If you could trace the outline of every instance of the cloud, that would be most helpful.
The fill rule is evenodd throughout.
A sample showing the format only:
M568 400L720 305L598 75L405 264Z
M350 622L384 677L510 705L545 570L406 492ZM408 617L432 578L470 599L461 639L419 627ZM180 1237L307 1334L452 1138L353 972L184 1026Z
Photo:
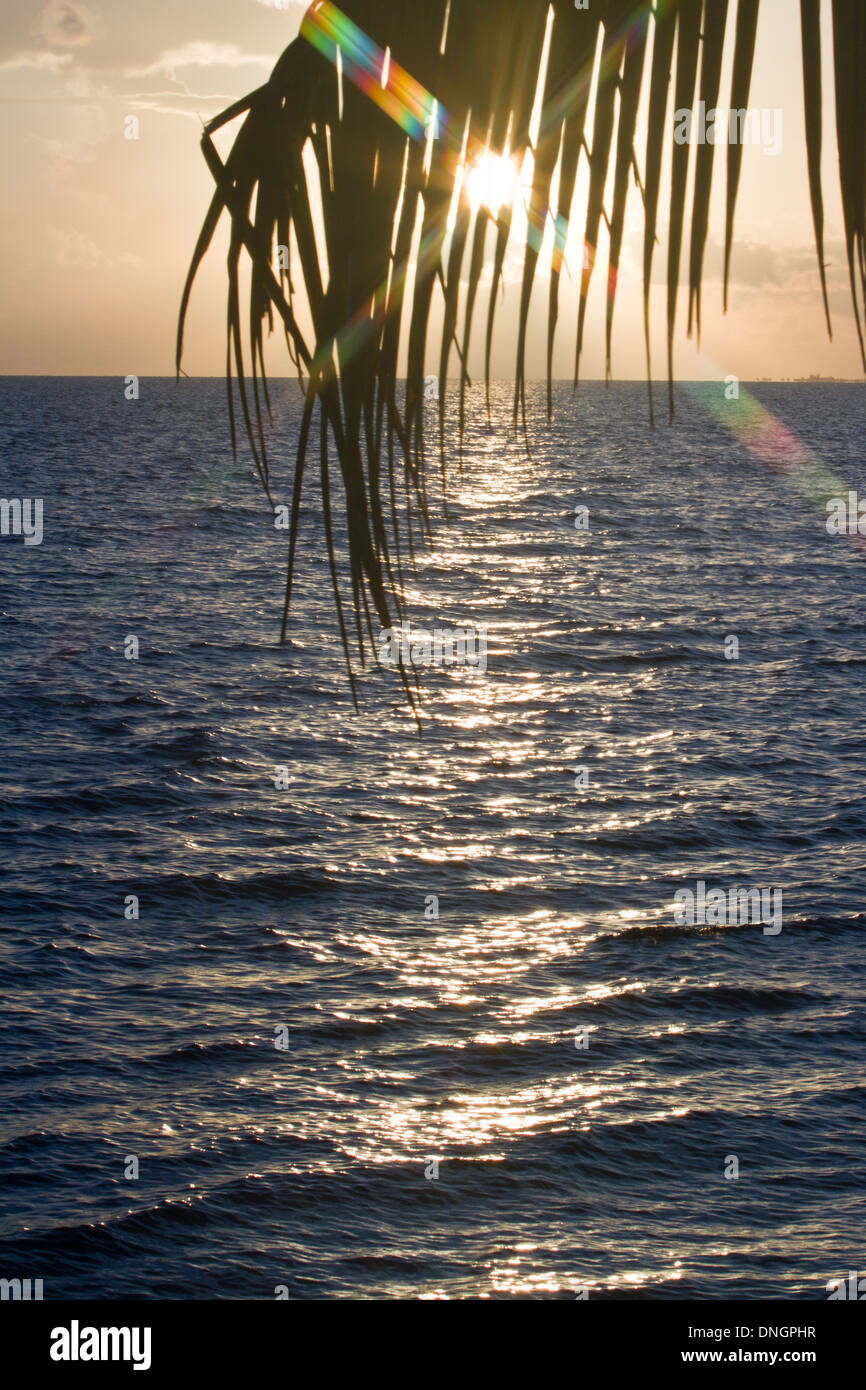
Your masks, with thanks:
M236 99L236 95L224 94L205 94L188 91L183 92L171 91L150 93L128 93L124 95L124 100L128 106L136 111L149 111L161 115L182 117L192 121L199 126L203 117L215 116L227 105ZM175 103L192 101L195 105L185 107Z
M65 65L71 62L71 54L60 55L46 51L35 52L31 51L18 54L0 63L0 71L11 71L28 69L56 73Z
M88 43L99 35L100 27L97 17L84 5L77 3L77 0L49 0L38 21L37 30L47 42L60 47L77 47Z
M87 234L78 229L67 227L61 228L50 224L47 229L53 254L53 264L61 270L94 271L116 270L120 268L135 270L142 269L145 263L139 254L125 250L116 255L109 254Z
M180 68L197 67L203 68L216 67L240 67L252 65L273 66L273 55L264 56L246 53L235 44L206 41L192 41L179 48L165 51L148 67L127 70L127 77L141 77L164 75L174 78L175 71Z
M757 288L768 285L778 285L782 283L782 261L787 252L745 240L740 241L734 240L731 258L731 279L733 284ZM722 282L723 277L724 256L722 243L713 241L708 238L706 263L707 267L706 280Z
M55 265L63 269L94 270L103 268L111 263L110 259L100 247L87 235L74 229L67 228L62 230L54 226L50 226L49 233L53 244Z
M794 248L774 247L735 237L732 250L731 284L756 288L784 284L785 275L795 266L799 269L801 261L808 259L808 253ZM711 232L707 236L703 265L702 283L705 287L723 282L724 243ZM661 224L658 233L661 246L654 257L651 278L652 285L667 285L667 250L669 227ZM643 231L634 224L626 242L627 261L634 273L642 275L643 253ZM682 260L680 286L688 286L685 252ZM606 247L601 257L602 264L606 266ZM686 249L689 243L686 235Z
M214 93L178 92L173 89L161 90L123 93L123 100L127 102L134 101L140 101L145 104L149 104L159 98L169 98L173 100L194 100L231 102L237 100L236 93Z

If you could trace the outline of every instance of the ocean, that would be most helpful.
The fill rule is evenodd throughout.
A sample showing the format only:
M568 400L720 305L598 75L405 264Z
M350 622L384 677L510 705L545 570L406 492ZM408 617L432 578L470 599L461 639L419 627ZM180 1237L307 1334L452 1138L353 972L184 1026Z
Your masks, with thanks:
M493 387L493 428L473 387L462 472L450 467L449 517L407 584L411 618L420 626L487 626L487 669L422 669L421 737L393 672L369 667L351 704L312 485L303 522L289 643L278 645L287 536L275 528L245 451L233 462L222 381L141 379L139 400L125 400L123 379L0 379L3 497L44 499L42 544L2 537L2 816L0 1276L42 1278L45 1298L465 1298L826 1299L826 1283L865 1266L864 1112L864 719L866 556L847 538L827 535L820 480L866 493L866 395L861 385L768 384L743 387L766 429L745 429L722 385L679 386L673 426L657 390L658 428L650 430L643 383L560 385L549 425L541 385L528 387L530 453L511 432L511 387ZM699 886L781 894L781 921L677 920L675 893ZM297 383L275 382L272 469L276 501L287 501L301 408Z

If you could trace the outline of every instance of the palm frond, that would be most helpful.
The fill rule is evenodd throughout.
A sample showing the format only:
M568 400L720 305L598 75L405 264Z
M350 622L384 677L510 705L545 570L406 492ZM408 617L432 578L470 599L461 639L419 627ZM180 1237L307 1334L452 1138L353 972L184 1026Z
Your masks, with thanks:
M664 156L670 150L671 184L667 262L667 346L671 412L675 326L687 203L690 146L674 141L669 94L678 110L717 103L726 41L733 29L732 109L748 108L760 0L592 0L585 10L566 0L432 0L420 7L397 0L315 0L267 83L207 125L201 146L215 185L182 294L176 347L179 374L191 289L223 216L228 218L227 375L231 431L236 450L235 389L245 436L266 495L273 505L268 443L270 401L265 365L265 337L279 325L305 396L292 490L282 636L287 636L308 452L318 411L321 524L341 639L352 685L374 642L374 621L386 628L404 613L406 568L433 536L425 433L424 378L434 303L441 296L438 436L442 498L446 501L445 410L451 362L459 364L459 430L463 436L472 332L485 268L491 266L484 349L488 395L498 296L513 226L511 205L495 210L472 202L469 173L484 152L532 162L517 337L514 424L525 414L526 341L532 295L545 236L552 242L548 300L547 367L549 412L560 290L582 150L586 152L589 178L577 322L575 384L584 343L587 305L603 220L609 232L605 341L608 377L617 281L632 174L643 202L643 301L652 423L649 303ZM864 367L862 307L866 287L866 9L861 0L831 0L837 143L850 286ZM824 308L831 326L823 254L821 0L801 0L807 171ZM701 293L715 147L698 146L692 194L688 271L688 331L701 330ZM742 145L728 143L723 300L727 307ZM641 173L634 139L647 72L647 141ZM242 123L225 162L214 144L215 133L236 119ZM530 136L547 30L549 37L537 137ZM249 265L249 312L241 313L241 271ZM408 699L416 701L410 673L400 668ZM595 99L590 141L585 117ZM338 477L343 505L331 501ZM405 354L406 386L397 378Z
M731 101L731 111L746 110L748 106L759 13L759 0L738 0L732 82ZM727 189L723 291L723 306L727 309L734 220L742 163L743 145L738 141L728 141Z

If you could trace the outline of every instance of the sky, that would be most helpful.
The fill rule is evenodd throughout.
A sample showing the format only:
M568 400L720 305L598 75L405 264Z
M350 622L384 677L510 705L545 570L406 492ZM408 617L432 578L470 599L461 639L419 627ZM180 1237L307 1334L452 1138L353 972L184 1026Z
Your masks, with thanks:
M4 284L0 304L0 374L172 375L178 301L194 243L213 188L199 149L201 123L264 81L283 49L297 34L305 6L295 0L38 0L5 0L0 21L0 157L5 197L0 232ZM861 372L849 295L836 162L829 13L823 15L826 107L823 157L828 271L834 340L828 341L822 310L806 174L798 0L763 0L750 107L782 114L780 151L768 155L760 145L745 146L729 313L721 314L721 251L724 223L724 147L717 148L700 351L685 335L686 296L681 291L675 372L681 378L785 378L818 374L860 378ZM194 292L184 368L191 376L223 374L225 356L225 242L217 239ZM617 379L642 377L645 371L641 303L642 222L639 195L633 189L617 298L613 367ZM509 256L493 369L495 376L511 377L521 257L516 248ZM582 375L601 376L604 371L603 312L604 272L596 272ZM565 279L554 375L572 375L577 299L574 282ZM543 376L547 295L537 289L530 321L528 376ZM664 374L664 229L653 300L653 352L657 376ZM577 217L566 259L579 270L583 219ZM271 371L292 374L284 350L270 357ZM129 116L138 117L139 139L125 139ZM727 102L731 55L728 50L721 100Z

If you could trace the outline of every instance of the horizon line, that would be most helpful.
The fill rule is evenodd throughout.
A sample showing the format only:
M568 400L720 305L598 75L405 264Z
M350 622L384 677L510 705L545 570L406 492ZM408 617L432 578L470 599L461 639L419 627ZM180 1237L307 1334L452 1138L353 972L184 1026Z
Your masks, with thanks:
M131 373L81 372L33 372L21 373L0 371L0 380L124 380ZM866 384L866 377L839 377L814 374L809 376L787 377L758 377L738 376L738 381L753 384ZM551 378L553 385L571 384L577 389L583 384L604 384L608 387L629 384L668 386L668 377L610 378L586 376L574 383L572 378ZM200 381L209 380L225 382L225 375L220 373L187 374L178 377L173 373L144 373L133 374L143 380L174 381L179 385L184 381ZM720 377L684 378L674 380L674 387L687 385L724 383L728 378ZM268 382L298 382L297 374L269 375ZM527 384L547 384L546 376L526 377ZM515 384L512 377L491 378L490 384ZM459 376L445 378L449 382L459 383ZM437 373L426 373L425 378L434 376L439 380ZM482 387L483 381L479 379L473 385ZM405 384L406 378L398 377L397 382Z

